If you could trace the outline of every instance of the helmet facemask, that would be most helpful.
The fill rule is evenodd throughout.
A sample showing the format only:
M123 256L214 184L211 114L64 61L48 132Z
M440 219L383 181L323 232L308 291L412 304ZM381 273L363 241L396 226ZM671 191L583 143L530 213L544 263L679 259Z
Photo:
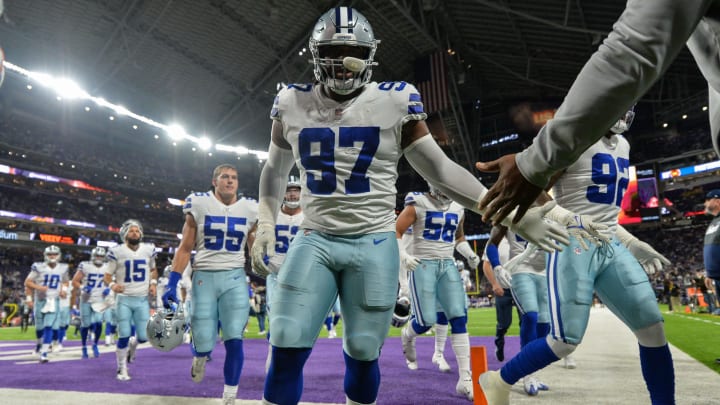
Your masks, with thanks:
M339 7L330 10L321 16L314 28L309 43L309 48L313 57L314 73L317 80L325 85L335 93L343 95L349 94L358 89L370 81L373 66L378 64L373 60L379 41L375 39L371 26L365 17L355 9L344 7ZM352 57L361 60L364 64L363 68L351 70L347 68L343 62L343 57ZM332 48L341 46L345 48L336 50Z
M46 247L44 251L44 259L45 263L50 264L55 264L59 261L61 253L61 251L58 246L54 245L53 245Z
M106 256L106 252L105 248L101 247L95 247L91 252L91 259L93 263L97 266L101 266L105 261Z
M634 106L624 114L610 129L611 132L617 134L621 134L627 131L630 127L635 117Z
M431 185L429 185L429 193L433 198L437 200L443 205L448 205L453 201L441 191L437 188Z

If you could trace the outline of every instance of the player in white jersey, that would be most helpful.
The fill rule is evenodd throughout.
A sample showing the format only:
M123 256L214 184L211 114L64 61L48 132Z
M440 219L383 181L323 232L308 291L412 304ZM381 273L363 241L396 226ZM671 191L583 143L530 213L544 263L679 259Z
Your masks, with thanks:
M34 291L34 298L28 294L26 299L29 305L34 305L34 312L37 342L36 352L40 354L40 363L48 363L48 353L53 337L53 331L59 328L59 299L67 297L69 284L68 265L60 262L61 251L57 246L52 245L45 248L44 253L44 262L37 262L32 264L30 272L25 281L25 288Z
M272 127L268 159L261 172L258 234L251 254L255 271L262 275L270 272L263 261L265 255L272 256L275 244L275 225L290 170L295 163L300 171L305 220L278 275L278 288L271 303L273 313L271 320L273 360L266 379L264 400L270 403L297 403L302 393L302 371L328 310L339 294L344 320L343 346L346 362L345 393L349 400L361 403L372 403L376 399L380 378L377 361L380 349L388 331L395 302L398 271L398 250L394 234L397 163L403 153L417 171L454 200L473 210L486 189L473 175L449 159L432 138L427 127L420 94L413 85L403 82L370 82L377 42L367 18L353 8L339 7L322 14L312 32L309 44L317 84L290 85L280 90L271 109ZM562 243L567 241L564 230L540 220L544 211L536 210L533 224L520 223L521 232L551 249L550 233L556 234Z
M275 250L276 254L269 258L268 265L271 271L266 278L266 302L268 314L268 318L272 320L272 311L270 303L272 295L276 289L277 285L277 275L281 266L287 255L290 244L296 235L304 218L300 197L302 187L298 179L293 176L291 176L287 184L285 194L275 227L276 231L276 241ZM269 369L272 355L272 346L269 346L265 369L266 373ZM271 332L268 332L267 338L269 343ZM255 233L250 236L254 239Z
M464 288L452 254L455 248L469 259L474 256L475 266L479 260L465 240L463 229L465 211L463 207L452 201L430 184L430 193L408 193L405 199L405 207L398 217L396 227L396 238L401 239L408 228L413 226L411 251L400 250L400 261L409 271L409 288L411 296L412 318L402 331L402 345L408 368L414 370L418 368L415 347L415 337L429 330L436 323L438 316L446 318L451 326L452 333L451 342L458 364L459 377L456 386L456 392L470 400L473 398L470 362L469 336L466 329L467 317ZM438 314L438 302L444 311Z
M102 294L107 295L111 290L116 294L115 303L118 326L118 340L116 348L117 366L117 379L123 381L129 380L128 363L134 361L137 345L147 341L147 332L145 326L150 317L148 295L156 295L156 288L158 275L155 260L156 254L154 244L141 242L143 235L143 228L139 221L130 219L123 223L119 232L122 243L110 249L107 255L108 262L103 282L108 287ZM131 336L132 325L136 326L136 336Z
M492 277L504 288L512 294L512 299L517 307L520 320L520 338L521 348L531 341L547 335L550 328L547 289L547 282L545 274L545 254L533 246L527 247L527 242L503 226L497 226L492 228L490 240L486 246L486 256L492 267ZM534 375L529 375L523 378L523 385L526 393L532 396L536 395L542 390L549 390L548 386L541 381ZM511 260L501 261L497 249L497 241L504 237L508 241ZM501 352L498 340L496 336L496 345ZM502 333L503 337L507 329L506 329ZM511 317L511 308L508 313ZM504 346L504 336L502 341Z
M204 379L206 361L216 342L218 321L221 322L225 349L224 380L223 400L227 405L235 402L244 357L242 340L249 313L249 297L245 271L245 246L257 220L257 201L238 197L238 174L235 166L223 164L216 167L213 172L211 192L193 193L186 198L183 210L185 219L182 239L174 257L168 285L163 297L166 308L173 302L178 303L177 286L191 258L192 250L197 251L193 260L192 293L193 310L191 320L193 335L194 354L191 369L191 378L198 383Z
M574 239L568 249L551 254L548 260L547 273L550 308L551 333L544 339L540 338L526 344L518 355L503 366L501 370L482 373L480 383L489 403L509 404L510 386L521 378L573 352L581 342L587 326L594 290L611 311L631 329L638 339L642 372L653 404L670 404L675 402L674 375L673 362L664 332L663 319L657 305L654 291L639 261L651 258L670 264L667 260L648 245L640 242L617 224L621 201L629 180L629 142L620 134L631 125L626 119L631 114L626 114L604 137L585 152L580 159L559 176L553 187L553 193L559 207L565 207L583 215L589 215L608 228L602 231L611 241L585 247Z
M622 14L612 26L612 30L580 72L554 117L543 127L531 146L519 154L507 155L487 164L478 163L478 169L486 171L500 171L499 178L482 201L481 207L486 208L485 219L501 220L518 206L518 218L532 204L554 174L574 163L583 152L603 137L609 127L632 105L637 102L665 71L686 45L695 59L700 71L708 82L710 131L715 150L720 156L720 56L720 15L717 11L720 0L681 1L671 0L628 0Z
M74 288L72 302L75 303L76 295L80 296L81 329L80 329L82 348L82 359L88 359L87 342L87 338L91 331L94 337L92 348L94 357L99 357L100 353L97 345L102 332L103 311L107 309L104 301L103 292L105 288L103 281L107 266L105 262L107 254L107 250L103 247L97 247L91 250L90 261L83 261L78 265L78 269L72 280L72 284Z

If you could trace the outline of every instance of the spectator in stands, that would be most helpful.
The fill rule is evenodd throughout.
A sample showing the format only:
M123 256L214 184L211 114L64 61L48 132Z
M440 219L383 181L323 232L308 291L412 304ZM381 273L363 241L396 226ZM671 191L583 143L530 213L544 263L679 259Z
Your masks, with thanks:
M713 218L705 233L704 246L704 261L706 272L706 276L715 282L716 290L720 282L720 189L714 189L707 193L704 204L705 213ZM720 357L714 361L720 365Z

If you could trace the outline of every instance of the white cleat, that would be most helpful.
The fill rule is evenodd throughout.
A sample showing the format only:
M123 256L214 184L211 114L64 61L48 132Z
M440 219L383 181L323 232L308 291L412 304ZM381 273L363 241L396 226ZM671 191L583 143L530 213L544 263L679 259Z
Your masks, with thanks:
M190 334L186 332L183 336L183 342L186 344L190 344L191 340Z
M537 379L537 385L539 390L542 391L547 391L549 390L549 386L543 382L541 380Z
M416 370L418 368L417 363L415 343L415 337L407 337L406 330L411 326L407 325L401 332L401 340L403 352L408 368L412 370Z
M57 354L58 353L63 350L63 345L59 343L56 345L55 346L54 350Z
M337 334L335 330L333 329L328 332L328 338L336 338L337 336Z
M538 395L539 391L540 391L538 382L536 378L532 376L528 376L523 379L523 381L524 391L530 396L534 396Z
M481 388L486 398L489 405L509 405L509 400L511 385L502 380L499 371L488 371L480 375L479 382Z
M472 377L469 372L462 377L458 380L456 386L456 390L457 394L461 395L467 398L469 401L473 401L473 386Z
M192 380L196 383L200 383L204 379L206 362L207 362L207 357L203 356L201 357L193 357L191 369L191 376Z
M223 403L223 405L235 405L236 395L233 394L223 393L223 399L222 397Z
M575 369L577 366L577 364L573 356L572 355L568 355L563 359L564 365L565 368L570 369Z
M108 347L112 344L112 340L111 336L105 336L105 346Z
M43 353L40 355L39 362L42 363L48 363L49 361L47 353Z
M448 372L452 371L450 366L445 359L442 353L435 352L432 358L432 363L437 365L440 371L443 372Z
M127 368L120 368L122 369L118 369L116 379L122 381L127 381L131 379L131 378L128 373Z

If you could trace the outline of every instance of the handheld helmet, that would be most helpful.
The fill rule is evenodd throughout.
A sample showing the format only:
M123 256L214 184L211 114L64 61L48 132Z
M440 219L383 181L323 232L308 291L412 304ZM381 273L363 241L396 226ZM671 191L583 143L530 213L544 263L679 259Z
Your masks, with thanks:
M123 223L119 232L120 237L122 242L124 243L129 232L132 227L134 226L138 228L140 233L140 238L137 240L130 240L131 244L135 244L139 243L143 236L143 228L141 224L138 220L132 219L128 219Z
M398 328L404 326L408 321L410 317L410 300L406 297L402 296L397 299L392 316L391 325Z
M91 259L93 263L97 266L101 266L105 261L106 256L107 254L107 250L103 247L95 247L91 252Z
M297 209L300 205L300 199L294 200L289 199L288 191L294 188L300 190L302 187L300 182L295 176L291 176L287 184L286 189L286 193L283 200L283 205L291 209Z
M456 266L459 271L461 271L465 269L465 265L463 261L461 260L456 260Z
M434 198L441 202L443 205L447 205L451 203L453 201L436 187L431 184L428 183L429 187L429 194Z
M164 269L163 273L163 277L165 278L169 278L172 271L172 265L167 265Z
M176 311L165 309L158 310L148 321L146 329L149 342L155 348L161 351L168 352L183 343L183 336L186 324L184 313L180 305Z
M45 263L54 264L58 262L60 258L61 252L60 248L55 245L50 245L44 249L44 259Z
M630 127L635 117L634 106L632 106L610 129L610 131L616 134L621 134L627 131Z
M338 94L349 94L369 82L372 74L372 67L378 64L373 60L379 41L375 37L371 26L366 18L354 8L346 7L337 7L326 12L319 18L313 29L309 42L309 48L313 58L314 72L316 79ZM349 46L365 48L366 52L362 59L351 58L353 62L347 63L348 69L344 63L344 59L325 58L321 48L329 46ZM353 73L348 79L347 73ZM343 78L338 78L341 72Z

